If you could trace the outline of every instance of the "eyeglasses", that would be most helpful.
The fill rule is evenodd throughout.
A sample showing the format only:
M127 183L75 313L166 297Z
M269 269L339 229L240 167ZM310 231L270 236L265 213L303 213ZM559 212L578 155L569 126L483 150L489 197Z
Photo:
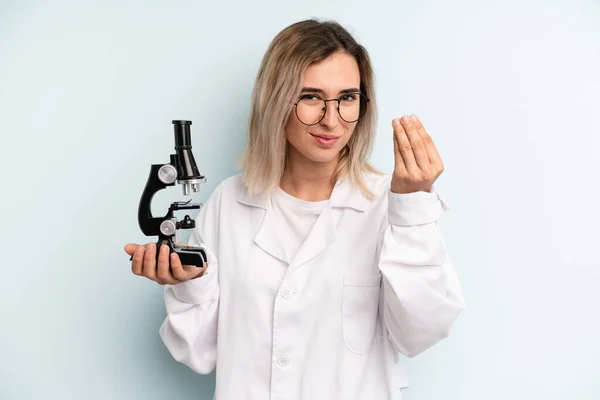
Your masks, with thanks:
M343 95L338 98L330 99L326 100L315 94L308 94L304 95L294 104L296 115L299 121L305 125L312 126L321 122L324 118L327 111L327 103L333 101L337 101L338 105L337 109L339 115L342 120L348 123L352 123L358 121L365 113L367 109L367 105L370 100L363 93L358 92L354 93L348 93Z

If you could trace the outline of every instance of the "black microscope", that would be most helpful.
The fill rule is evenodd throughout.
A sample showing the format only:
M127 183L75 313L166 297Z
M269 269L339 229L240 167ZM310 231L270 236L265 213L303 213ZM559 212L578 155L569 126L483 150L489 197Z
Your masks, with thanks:
M200 209L201 204L188 202L173 202L164 217L153 217L151 210L151 201L156 192L177 183L183 185L183 195L187 196L198 191L200 183L206 182L206 178L199 173L192 151L191 134L191 121L181 120L173 120L174 129L175 153L170 155L170 163L164 164L152 164L146 185L140 199L138 211L138 222L142 232L147 236L158 236L157 244L157 258L161 244L167 244L172 252L177 253L183 265L194 265L202 268L207 260L206 251L198 246L179 246L175 244L177 229L195 229L195 222L188 214L179 222L173 213L179 210Z

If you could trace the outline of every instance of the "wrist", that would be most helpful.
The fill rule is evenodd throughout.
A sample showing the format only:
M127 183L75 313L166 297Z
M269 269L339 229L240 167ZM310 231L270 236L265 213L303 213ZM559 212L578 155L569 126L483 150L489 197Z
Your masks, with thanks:
M448 208L439 195L435 192L429 192L421 191L405 193L394 193L391 189L388 193L388 219L390 224L400 226L414 226L427 224L437 221Z

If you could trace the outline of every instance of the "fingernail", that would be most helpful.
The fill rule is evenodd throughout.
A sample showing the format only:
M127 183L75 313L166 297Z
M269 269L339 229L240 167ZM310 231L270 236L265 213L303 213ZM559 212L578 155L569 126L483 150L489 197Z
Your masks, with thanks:
M418 120L419 119L415 116L417 115L412 115L411 117L412 121L417 122Z
M410 121L410 119L406 116L405 115L402 119L404 123L409 123Z
M398 118L394 118L396 119L393 119L392 125L395 127L397 127L400 123L399 119Z
M161 252L166 253L167 249L168 251L168 246L163 244L162 246L161 244Z

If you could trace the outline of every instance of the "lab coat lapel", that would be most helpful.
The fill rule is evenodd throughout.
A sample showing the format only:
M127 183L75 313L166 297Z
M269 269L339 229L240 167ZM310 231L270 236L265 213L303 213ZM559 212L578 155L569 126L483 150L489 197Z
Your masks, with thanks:
M250 195L244 187L239 194L238 198L238 202L253 207L252 214L252 225L253 231L257 232L254 238L254 242L264 251L274 257L284 262L289 263L285 253L276 222L271 205L270 198L265 194Z
M259 247L272 256L289 264L291 270L309 261L320 254L335 241L335 223L332 209L351 208L361 212L365 210L368 200L353 186L348 177L338 180L333 190L330 200L316 221L308 236L305 240L292 260L289 260L285 253L280 230L274 217L269 196L264 194L256 195L250 195L243 189L238 197L238 202L254 207L253 214L253 225L259 227L254 240Z
M309 234L290 263L290 273L297 267L309 261L320 254L332 244L335 240L335 228L332 213L331 204L329 201L326 206L317 219Z
M259 247L272 256L284 262L289 263L290 261L286 255L281 236L276 223L277 222L274 217L272 208L269 203L265 211L261 210L264 216L258 232L254 240ZM257 212L258 210L253 211Z
M291 269L308 261L323 252L335 239L335 234L334 223L330 204L328 203L317 219L309 234L294 257L290 260L285 253L285 249L282 240L285 240L274 217L272 208L269 203L264 211L260 210L264 216L257 234L254 241L259 247L272 256L284 262L290 264Z
M290 272L319 255L329 247L336 240L336 234L335 230L336 224L333 209L340 211L340 209L351 208L359 212L363 212L366 208L368 204L368 199L358 190L353 185L349 177L347 176L338 179L333 189L330 199L325 208L318 218L312 229L290 264Z

